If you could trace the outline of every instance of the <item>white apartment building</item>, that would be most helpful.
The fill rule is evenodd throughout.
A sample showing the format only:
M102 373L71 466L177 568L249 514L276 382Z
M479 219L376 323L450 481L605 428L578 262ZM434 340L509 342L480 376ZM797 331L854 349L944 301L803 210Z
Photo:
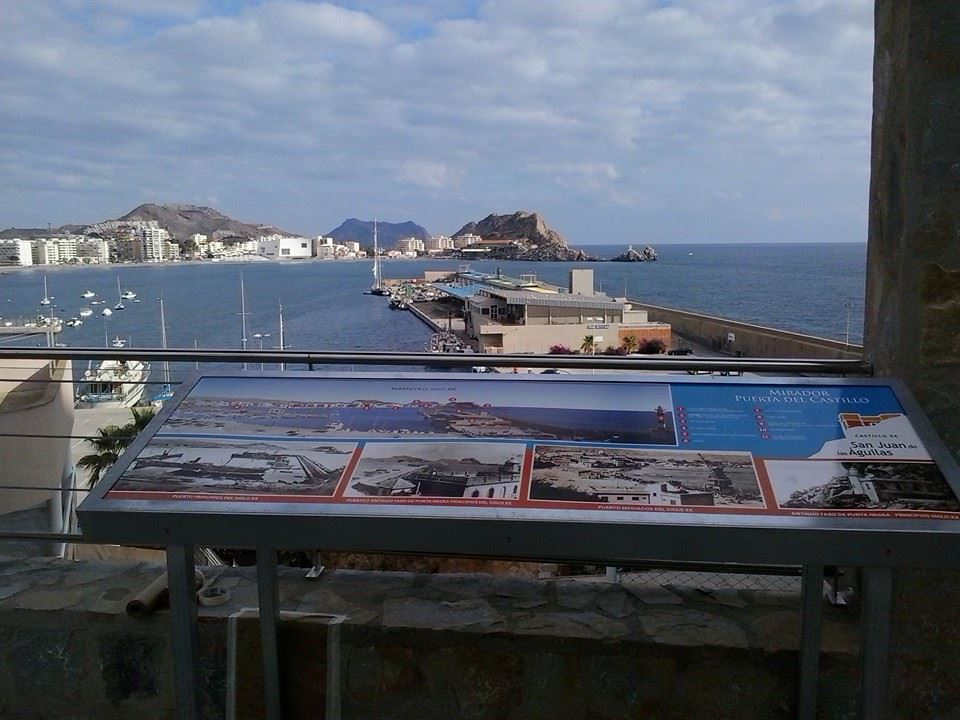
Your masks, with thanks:
M314 255L320 259L333 259L336 255L336 246L333 238L321 236L316 236L314 240Z
M359 256L361 252L360 243L355 241L347 241L343 243L343 246L346 250L348 256Z
M208 235L197 233L190 235L190 240L198 247L207 243L208 239Z
M412 237L400 238L396 243L396 249L405 254L413 254L424 251L424 241L418 238Z
M308 259L313 256L311 239L301 237L285 237L277 235L262 236L258 242L258 254L271 260L300 259Z
M453 238L444 235L434 236L423 242L425 251L429 253L434 252L442 252L448 250L454 249L454 243Z
M162 262L170 258L168 254L168 246L170 243L171 237L168 231L164 229L155 227L145 227L140 229L139 235L143 243L144 261L149 262Z
M56 265L71 262L76 262L77 256L77 244L84 236L67 235L69 236L46 238L35 238L32 242L32 257L34 265Z
M460 249L474 245L482 241L482 237L478 235L469 233L463 233L465 234L458 235L452 238L454 248Z
M33 258L32 245L29 241L17 238L13 239L6 239L0 240L0 265L8 265L29 266L33 264Z

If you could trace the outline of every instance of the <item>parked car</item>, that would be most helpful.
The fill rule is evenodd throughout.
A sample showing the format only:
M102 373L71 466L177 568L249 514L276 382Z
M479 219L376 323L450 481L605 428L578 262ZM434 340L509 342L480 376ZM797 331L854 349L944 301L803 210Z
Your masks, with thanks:
M667 354L669 355L682 356L691 355L695 353L691 348L681 347L669 350Z

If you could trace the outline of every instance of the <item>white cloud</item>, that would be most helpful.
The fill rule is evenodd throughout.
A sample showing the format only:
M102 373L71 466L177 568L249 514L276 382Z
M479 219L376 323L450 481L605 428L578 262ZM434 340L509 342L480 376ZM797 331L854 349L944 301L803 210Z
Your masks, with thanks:
M460 180L460 173L443 163L426 160L409 160L402 164L398 173L398 179L425 188L439 190L458 187Z

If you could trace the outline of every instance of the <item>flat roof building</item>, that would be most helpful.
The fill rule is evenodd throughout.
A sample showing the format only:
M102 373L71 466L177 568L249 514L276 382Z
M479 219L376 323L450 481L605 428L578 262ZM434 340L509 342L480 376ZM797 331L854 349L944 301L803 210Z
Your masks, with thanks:
M569 290L535 280L535 275L525 275L518 279L468 270L457 271L453 281L434 285L443 292L463 301L466 332L475 343L479 352L498 353L547 353L554 345L563 345L575 350L580 349L586 337L593 337L593 352L622 347L625 337L632 336L638 345L648 340L659 339L669 348L671 331L670 324L648 322L647 311L634 309L625 298L613 298L593 291L593 269L574 269L571 273Z

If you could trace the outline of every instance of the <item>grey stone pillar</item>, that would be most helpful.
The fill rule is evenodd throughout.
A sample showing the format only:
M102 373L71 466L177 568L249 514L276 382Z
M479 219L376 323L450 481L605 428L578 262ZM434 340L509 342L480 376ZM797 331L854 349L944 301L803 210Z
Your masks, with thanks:
M955 456L960 456L960 3L947 0L877 0L874 75L874 114L867 283L866 352L879 374L902 377L907 381Z
M867 287L865 352L879 374L905 379L955 457L960 456L960 3L955 0L876 0L876 42L874 66L874 113ZM960 595L960 573L911 570L895 572L888 718L960 717L960 628L956 612Z

